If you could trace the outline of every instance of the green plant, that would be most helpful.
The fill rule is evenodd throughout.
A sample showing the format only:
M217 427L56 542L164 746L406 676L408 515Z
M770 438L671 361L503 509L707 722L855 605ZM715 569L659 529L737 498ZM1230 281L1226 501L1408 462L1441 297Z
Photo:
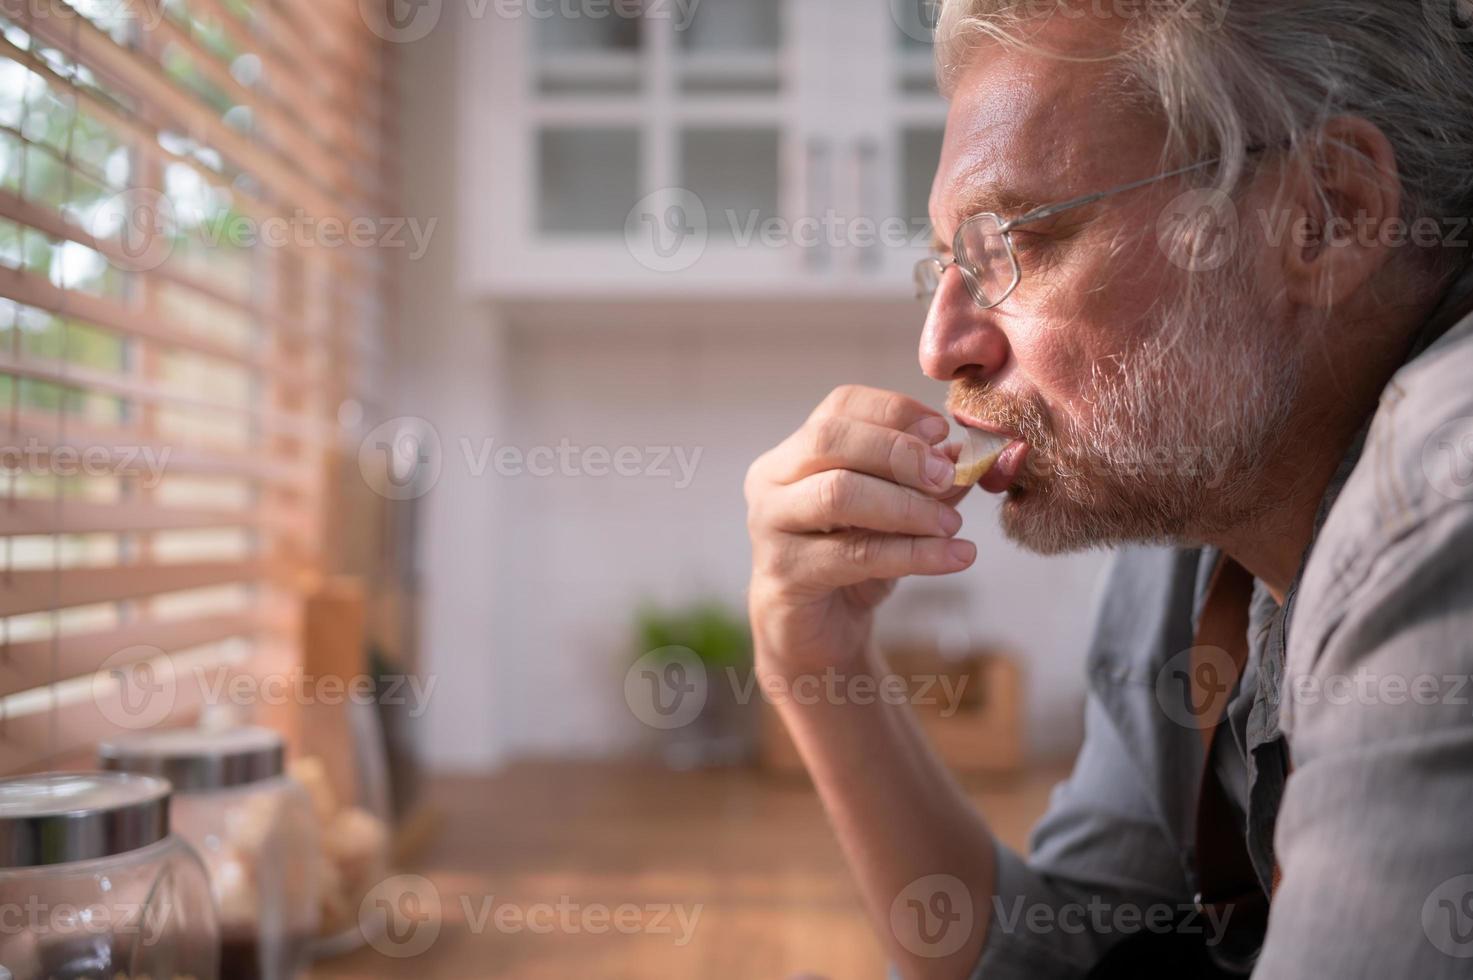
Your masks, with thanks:
M752 644L746 621L717 601L704 601L680 609L666 610L647 604L641 607L636 616L637 657L666 647L683 647L693 651L708 669L741 668L750 665L752 657Z

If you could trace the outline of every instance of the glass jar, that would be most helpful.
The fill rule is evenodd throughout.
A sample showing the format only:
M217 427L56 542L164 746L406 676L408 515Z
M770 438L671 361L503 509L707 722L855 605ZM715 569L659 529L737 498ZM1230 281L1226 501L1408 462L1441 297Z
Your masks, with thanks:
M173 819L175 831L195 847L208 869L220 924L222 980L284 980L302 972L319 923L319 841L309 798L302 786L284 775L284 744L279 734L263 728L243 727L225 730L193 729L162 730L131 734L102 743L99 750L104 768L166 777L174 786Z
M388 875L389 831L382 796L377 806L371 801L352 796L335 787L326 763L320 757L308 756L293 761L291 772L308 790L323 841L323 859L319 867L322 883L322 916L319 939L312 947L315 960L339 956L361 947L368 937L359 913L366 895ZM368 767L360 764L360 774Z
M13 980L67 980L102 977L214 980L218 975L218 934L207 874L199 859L181 838L170 833L170 786L161 779L115 773L54 773L0 780L0 962Z

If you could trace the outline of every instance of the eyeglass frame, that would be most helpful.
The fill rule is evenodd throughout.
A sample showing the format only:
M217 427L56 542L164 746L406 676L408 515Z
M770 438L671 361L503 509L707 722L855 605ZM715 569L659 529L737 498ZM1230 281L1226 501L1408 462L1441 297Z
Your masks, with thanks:
M953 238L952 259L944 260L935 253L919 260L914 267L914 277L917 288L917 299L925 299L921 287L922 270L929 266L935 270L937 286L929 298L933 303L947 269L955 265L961 272L969 294L982 310L995 308L1011 296L1022 281L1022 272L1011 233L1013 229L1083 207L1111 197L1217 164L1221 158L1213 158L1102 191L1037 208L1007 222L994 212L983 212L970 216L959 225ZM1012 282L996 301L986 301L980 294L977 271L960 261L962 234L969 225L983 218L990 218L998 224L999 234L1004 243L1012 272ZM1256 145L1249 152L1262 151Z

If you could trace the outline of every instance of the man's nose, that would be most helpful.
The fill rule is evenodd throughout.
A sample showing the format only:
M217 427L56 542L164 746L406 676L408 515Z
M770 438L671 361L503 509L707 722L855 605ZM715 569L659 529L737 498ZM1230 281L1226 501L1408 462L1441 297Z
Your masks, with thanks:
M986 380L1003 371L1009 357L1009 346L1005 334L997 325L991 311L982 309L972 298L966 286L960 269L948 267L943 276L927 316L920 343L919 360L924 373L935 380L948 382L960 379Z

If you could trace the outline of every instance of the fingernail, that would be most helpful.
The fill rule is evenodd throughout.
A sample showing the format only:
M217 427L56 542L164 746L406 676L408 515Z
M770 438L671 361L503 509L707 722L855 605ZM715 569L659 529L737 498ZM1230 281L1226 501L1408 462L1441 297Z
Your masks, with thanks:
M944 535L949 537L959 531L963 523L963 518L957 510L943 505L940 514L939 523Z
M948 423L943 417L928 417L915 426L915 435L929 443L935 443L949 433L950 428Z
M928 456L925 469L927 481L939 487L949 486L954 479L954 465L949 459L933 453Z
M951 557L960 564L966 565L971 563L976 558L976 545L970 541L956 540L948 543L948 551Z

